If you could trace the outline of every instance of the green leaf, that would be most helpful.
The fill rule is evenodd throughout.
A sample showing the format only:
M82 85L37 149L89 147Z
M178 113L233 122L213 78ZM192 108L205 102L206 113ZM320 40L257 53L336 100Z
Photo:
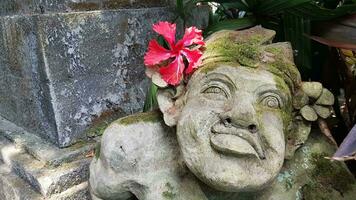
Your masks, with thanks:
M151 111L152 110L156 110L154 109L158 108L157 96L157 92L158 88L155 84L151 82L151 84L149 88L147 94L146 92L146 97L144 105L143 112Z
M256 9L256 13L258 14L273 15L283 11L290 8L297 7L302 4L313 1L311 0L266 0L261 2Z
M252 9L245 4L239 1L234 1L236 2L222 3L221 3L224 8L229 9L231 8L236 9L239 11L249 11Z
M176 0L176 11L178 14L180 18L184 20L185 19L184 10L184 4L183 0Z
M336 20L322 21L314 22L313 25L312 35L308 37L320 43L330 46L338 48L347 49L356 49L356 14L352 15L348 15L344 17L335 19Z
M215 32L226 29L231 30L237 30L247 28L256 25L256 19L253 17L244 17L246 18L233 19L221 21L212 25L212 26L207 27L206 31L205 32L206 35L209 35Z
M311 20L328 20L332 19L349 14L356 13L356 3L354 4L349 4L341 6L335 9L326 9L312 3L306 3L294 8L289 11L295 14L295 15L302 16Z
M246 3L248 7L253 8L259 4L260 3L259 0L243 0L245 1L242 1Z
M285 40L291 42L292 46L296 53L295 56L295 62L298 67L302 73L306 72L312 68L311 59L311 40L304 35L310 34L310 20L294 14L286 12L283 16L283 21L285 37Z

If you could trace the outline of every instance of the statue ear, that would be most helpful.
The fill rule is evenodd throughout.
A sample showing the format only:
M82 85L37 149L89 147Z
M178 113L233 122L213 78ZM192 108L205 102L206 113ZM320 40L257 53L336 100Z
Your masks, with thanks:
M183 86L179 86L175 88L175 90L172 88L162 88L158 90L157 95L157 99L158 105L160 110L163 114L164 121L166 125L171 127L176 125L178 121L183 105L184 88Z
M286 159L293 157L294 153L308 138L309 134L311 130L311 123L316 121L321 118L322 119L328 118L331 114L332 106L334 103L334 96L330 91L323 87L321 83L317 82L301 82L301 88L295 92L293 99L293 105L295 112L294 117L288 131L287 139L286 144L286 150L285 155Z
M297 115L293 117L292 122L288 128L288 132L286 140L286 144L285 157L287 159L291 159L294 155L295 151L304 144L306 140L307 140L311 130L311 123L303 119L301 115Z

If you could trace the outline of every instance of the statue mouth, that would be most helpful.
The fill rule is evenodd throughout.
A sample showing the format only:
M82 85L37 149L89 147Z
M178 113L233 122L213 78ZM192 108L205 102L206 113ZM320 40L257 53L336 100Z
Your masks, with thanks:
M247 130L240 128L232 126L227 126L221 123L216 123L211 129L213 134L210 138L211 147L220 153L225 154L237 156L241 155L248 156L255 156L260 159L265 159L265 153L263 148L261 144L261 140L258 133L251 133Z

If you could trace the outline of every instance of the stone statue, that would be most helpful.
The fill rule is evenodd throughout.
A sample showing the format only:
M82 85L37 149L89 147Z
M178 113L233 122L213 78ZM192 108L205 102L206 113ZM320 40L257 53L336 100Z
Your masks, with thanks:
M276 32L259 27L255 27L244 31L221 31L214 34L206 40L206 49L203 56L202 66L195 72L186 84L174 88L168 87L159 89L157 97L160 111L132 115L113 122L104 132L100 150L90 165L90 191L93 199L119 199L162 200L166 199L193 200L287 199L351 199L355 192L355 180L343 163L330 161L324 158L333 154L335 147L319 131L311 131L311 122L330 116L330 107L334 102L333 95L318 82L302 82L298 71L293 62L292 48L289 43L271 43Z

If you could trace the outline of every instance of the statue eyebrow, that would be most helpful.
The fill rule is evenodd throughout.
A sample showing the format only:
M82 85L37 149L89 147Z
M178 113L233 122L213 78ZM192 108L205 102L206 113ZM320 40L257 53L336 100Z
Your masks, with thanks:
M204 82L206 83L208 80L212 80L222 82L227 85L230 89L236 89L236 87L234 83L231 78L227 75L220 73L210 73L206 75L205 78Z
M269 92L274 93L280 96L283 100L287 102L290 98L288 94L283 93L279 90L282 90L274 87L277 87L273 84L266 84L264 85L263 85L255 89L254 92L255 94L262 95Z

